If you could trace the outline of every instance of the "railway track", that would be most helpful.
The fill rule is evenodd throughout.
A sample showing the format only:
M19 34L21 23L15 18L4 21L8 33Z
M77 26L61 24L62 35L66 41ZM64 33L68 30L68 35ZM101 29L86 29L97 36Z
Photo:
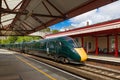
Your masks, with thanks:
M113 80L120 80L120 72L115 70L110 69L103 67L96 66L87 64L86 65L82 67L78 67L78 69L80 69L88 71L96 74L103 75L112 79Z
M56 67L67 71L77 75L80 76L84 77L91 80L120 80L120 72L115 70L110 69L103 67L93 65L85 64L85 66L75 65L67 64L63 64L55 62L51 60L44 59L39 57L34 56L25 54L23 54L23 56L27 56L31 58L33 58L37 60L48 64Z

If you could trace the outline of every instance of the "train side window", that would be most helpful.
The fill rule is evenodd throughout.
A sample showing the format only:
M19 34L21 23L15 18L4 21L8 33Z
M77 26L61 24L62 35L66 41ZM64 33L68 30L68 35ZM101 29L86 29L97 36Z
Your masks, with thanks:
M50 48L54 48L54 45L52 44L50 44Z
M44 45L44 42L41 42L40 45L41 49Z
M50 42L49 44L49 48L54 49L52 48L56 48L54 46L54 42Z
M39 45L40 48L42 49L46 48L46 42L40 42Z

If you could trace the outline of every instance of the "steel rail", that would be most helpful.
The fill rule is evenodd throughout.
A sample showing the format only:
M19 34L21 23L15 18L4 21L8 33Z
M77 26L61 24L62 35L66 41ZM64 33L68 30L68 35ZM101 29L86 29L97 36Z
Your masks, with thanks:
M27 55L29 57L30 57L37 60L48 64L56 67L67 71L73 73L77 75L79 75L86 78L94 80L98 79L97 80L105 79L108 80L120 80L120 72L110 69L109 69L102 67L93 65L85 64L84 66L78 65L64 64L59 63L55 62L54 61L49 59L49 60L41 58L42 57L37 57L32 55L24 54Z

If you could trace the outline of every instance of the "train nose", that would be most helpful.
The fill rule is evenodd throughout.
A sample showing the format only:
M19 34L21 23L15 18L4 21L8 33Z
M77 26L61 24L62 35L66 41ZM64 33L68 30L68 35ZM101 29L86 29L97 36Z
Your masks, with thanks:
M80 55L81 59L80 61L86 61L87 59L87 54L83 48L74 48L79 55Z

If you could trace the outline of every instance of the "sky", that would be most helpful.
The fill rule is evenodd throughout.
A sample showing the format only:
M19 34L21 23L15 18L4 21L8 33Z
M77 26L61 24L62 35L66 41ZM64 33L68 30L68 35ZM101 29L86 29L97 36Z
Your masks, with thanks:
M62 31L63 31L63 29L67 27L72 26L75 28L85 27L83 26L85 26L87 21L88 21L90 25L93 24L94 24L106 21L115 19L120 18L120 0L117 1L112 3L99 8L93 10L88 12L81 15L79 15L70 19L64 21L51 26L49 27L53 30L56 29Z

